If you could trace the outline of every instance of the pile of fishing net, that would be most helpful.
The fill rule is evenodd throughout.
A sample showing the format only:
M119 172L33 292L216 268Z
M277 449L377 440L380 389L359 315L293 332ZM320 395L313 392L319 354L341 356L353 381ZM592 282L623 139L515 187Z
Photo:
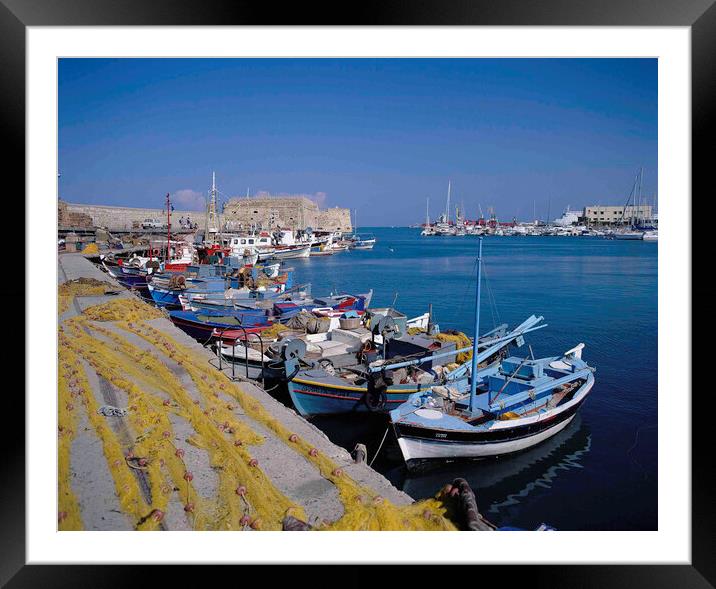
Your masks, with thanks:
M90 243L85 246L81 252L83 254L99 254L99 250L97 244L95 243Z
M448 330L435 336L441 341L448 342L454 342L457 350L458 349L471 346L472 342L468 336L465 333L454 330ZM462 364L468 361L472 358L472 351L459 353L456 357L456 361L458 364Z
M264 341L270 341L278 338L281 333L289 330L288 326L278 323L274 323L272 326L261 332L261 336Z
M294 330L301 331L311 334L325 333L329 331L330 327L330 318L326 317L318 317L307 311L303 310L289 319L286 323L288 327Z
M135 298L125 298L121 299L102 304L90 307L83 312L86 317L95 321L105 322L110 321L132 321L149 320L164 317L163 313L156 308L141 301Z
M58 287L58 298L59 308L58 313L61 314L68 310L74 297L79 296L98 296L103 294L109 290L114 290L114 286L109 283L91 278L80 277L81 278L65 282Z

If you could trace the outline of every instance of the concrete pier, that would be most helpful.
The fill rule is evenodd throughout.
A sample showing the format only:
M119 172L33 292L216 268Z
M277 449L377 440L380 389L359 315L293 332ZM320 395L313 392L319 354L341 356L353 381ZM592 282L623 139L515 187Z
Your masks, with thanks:
M273 430L249 416L237 403L232 406L232 417L249 427L263 438L263 443L250 446L251 455L257 459L263 472L283 495L303 508L309 524L337 521L345 511L337 487L320 472L316 465L277 436ZM103 446L90 424L87 406L79 408L77 433L71 446L70 461L72 488L79 504L84 529L104 530L133 529L135 525L120 508ZM397 506L409 505L414 501L365 464L356 464L346 450L334 444L317 428L252 382L240 382L227 385L239 388L286 428L310 444L340 467L347 475L376 495L380 495ZM79 314L86 308L113 300L135 297L81 254L65 254L58 257L58 284L82 278L102 281L121 293L75 298L68 311L58 318L61 323ZM218 476L207 451L184 442L200 435L189 422L171 413L173 443L187 448L184 460L194 475L193 483L197 493L209 497L217 493ZM132 332L108 321L100 323L90 322L86 332L99 340L108 341L108 334L99 334L99 327L120 336L141 350L150 350L180 382L189 396L198 399L199 395L192 379L183 365L155 349L152 344ZM128 404L126 393L83 362L84 368L97 405L124 407ZM145 321L190 351L194 358L216 367L216 356L174 326L168 318L158 318ZM175 489L168 501L160 529L169 530L192 529L190 514L186 513ZM141 432L134 431L128 416L104 417L118 440L129 448ZM139 479L140 489L148 490L148 482L141 479L146 476L140 469L132 473ZM233 397L226 391L222 394L228 404Z

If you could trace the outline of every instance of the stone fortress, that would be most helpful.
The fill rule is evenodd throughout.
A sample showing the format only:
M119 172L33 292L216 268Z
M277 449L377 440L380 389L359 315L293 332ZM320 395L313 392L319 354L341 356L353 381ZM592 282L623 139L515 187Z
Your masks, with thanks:
M333 207L322 211L315 202L302 195L276 197L264 194L249 198L232 198L224 206L222 217L222 222L225 228L230 231L246 230L254 226L266 229L271 229L279 227L283 229L304 229L308 227L318 231L337 231L348 232L352 229L349 209Z
M350 232L352 228L349 209L335 207L322 210L305 195L291 195L271 196L263 193L253 197L238 197L229 199L225 204L220 215L222 229L228 231L244 231L254 227L265 229L305 229L310 226L314 231L332 231ZM157 219L165 224L167 218L166 211L159 208L138 208L70 203L60 200L58 204L58 228L81 228L102 227L109 230L122 231L141 230L141 224L146 219ZM192 224L196 223L199 229L204 229L206 221L206 213L202 211L190 211L174 210L171 214L172 228L180 229L180 220L189 218Z

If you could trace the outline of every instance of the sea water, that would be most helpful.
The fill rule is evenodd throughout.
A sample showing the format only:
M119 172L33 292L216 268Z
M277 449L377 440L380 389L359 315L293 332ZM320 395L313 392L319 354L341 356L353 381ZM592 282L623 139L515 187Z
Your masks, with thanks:
M544 316L547 327L525 337L537 357L558 355L580 343L586 344L582 358L596 368L595 385L576 419L559 434L528 451L495 459L472 462L437 463L417 474L407 472L391 429L372 466L416 499L431 496L456 477L465 477L476 492L479 510L494 524L533 528L544 522L562 530L657 530L657 243L584 237L487 237L483 240L483 276L481 304L481 334L504 322L514 326L533 314ZM373 250L353 250L332 255L291 261L297 283L311 282L315 296L338 290L359 294L374 289L372 307L393 305L410 317L422 314L432 305L434 319L442 330L457 329L472 335L475 303L477 237L422 237L418 228L372 228L377 241ZM367 445L371 461L387 429L387 416L357 415L313 419L335 442L351 450L358 441Z

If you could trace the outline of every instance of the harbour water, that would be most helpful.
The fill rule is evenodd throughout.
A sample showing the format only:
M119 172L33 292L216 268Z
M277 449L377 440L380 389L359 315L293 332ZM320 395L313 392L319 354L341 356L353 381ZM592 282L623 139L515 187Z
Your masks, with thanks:
M584 341L583 359L596 368L596 384L580 414L562 433L529 451L489 461L435 465L417 474L407 474L391 430L372 466L416 499L430 496L456 476L465 477L476 491L480 510L494 523L532 529L544 521L561 530L657 530L657 243L574 237L494 237L484 238L482 322L485 331L503 322L514 326L532 314L544 316L548 327L526 338L537 356L557 355ZM333 256L291 261L297 282L310 282L316 295L333 290L362 292L371 287L375 290L372 307L394 305L409 317L424 313L432 302L434 316L442 330L457 329L470 334L473 322L477 239L470 237L421 237L419 228L368 228L378 239L373 250L343 252ZM383 438L388 422L385 416L360 415L313 419L334 442L351 450L357 442L366 443L371 461Z

